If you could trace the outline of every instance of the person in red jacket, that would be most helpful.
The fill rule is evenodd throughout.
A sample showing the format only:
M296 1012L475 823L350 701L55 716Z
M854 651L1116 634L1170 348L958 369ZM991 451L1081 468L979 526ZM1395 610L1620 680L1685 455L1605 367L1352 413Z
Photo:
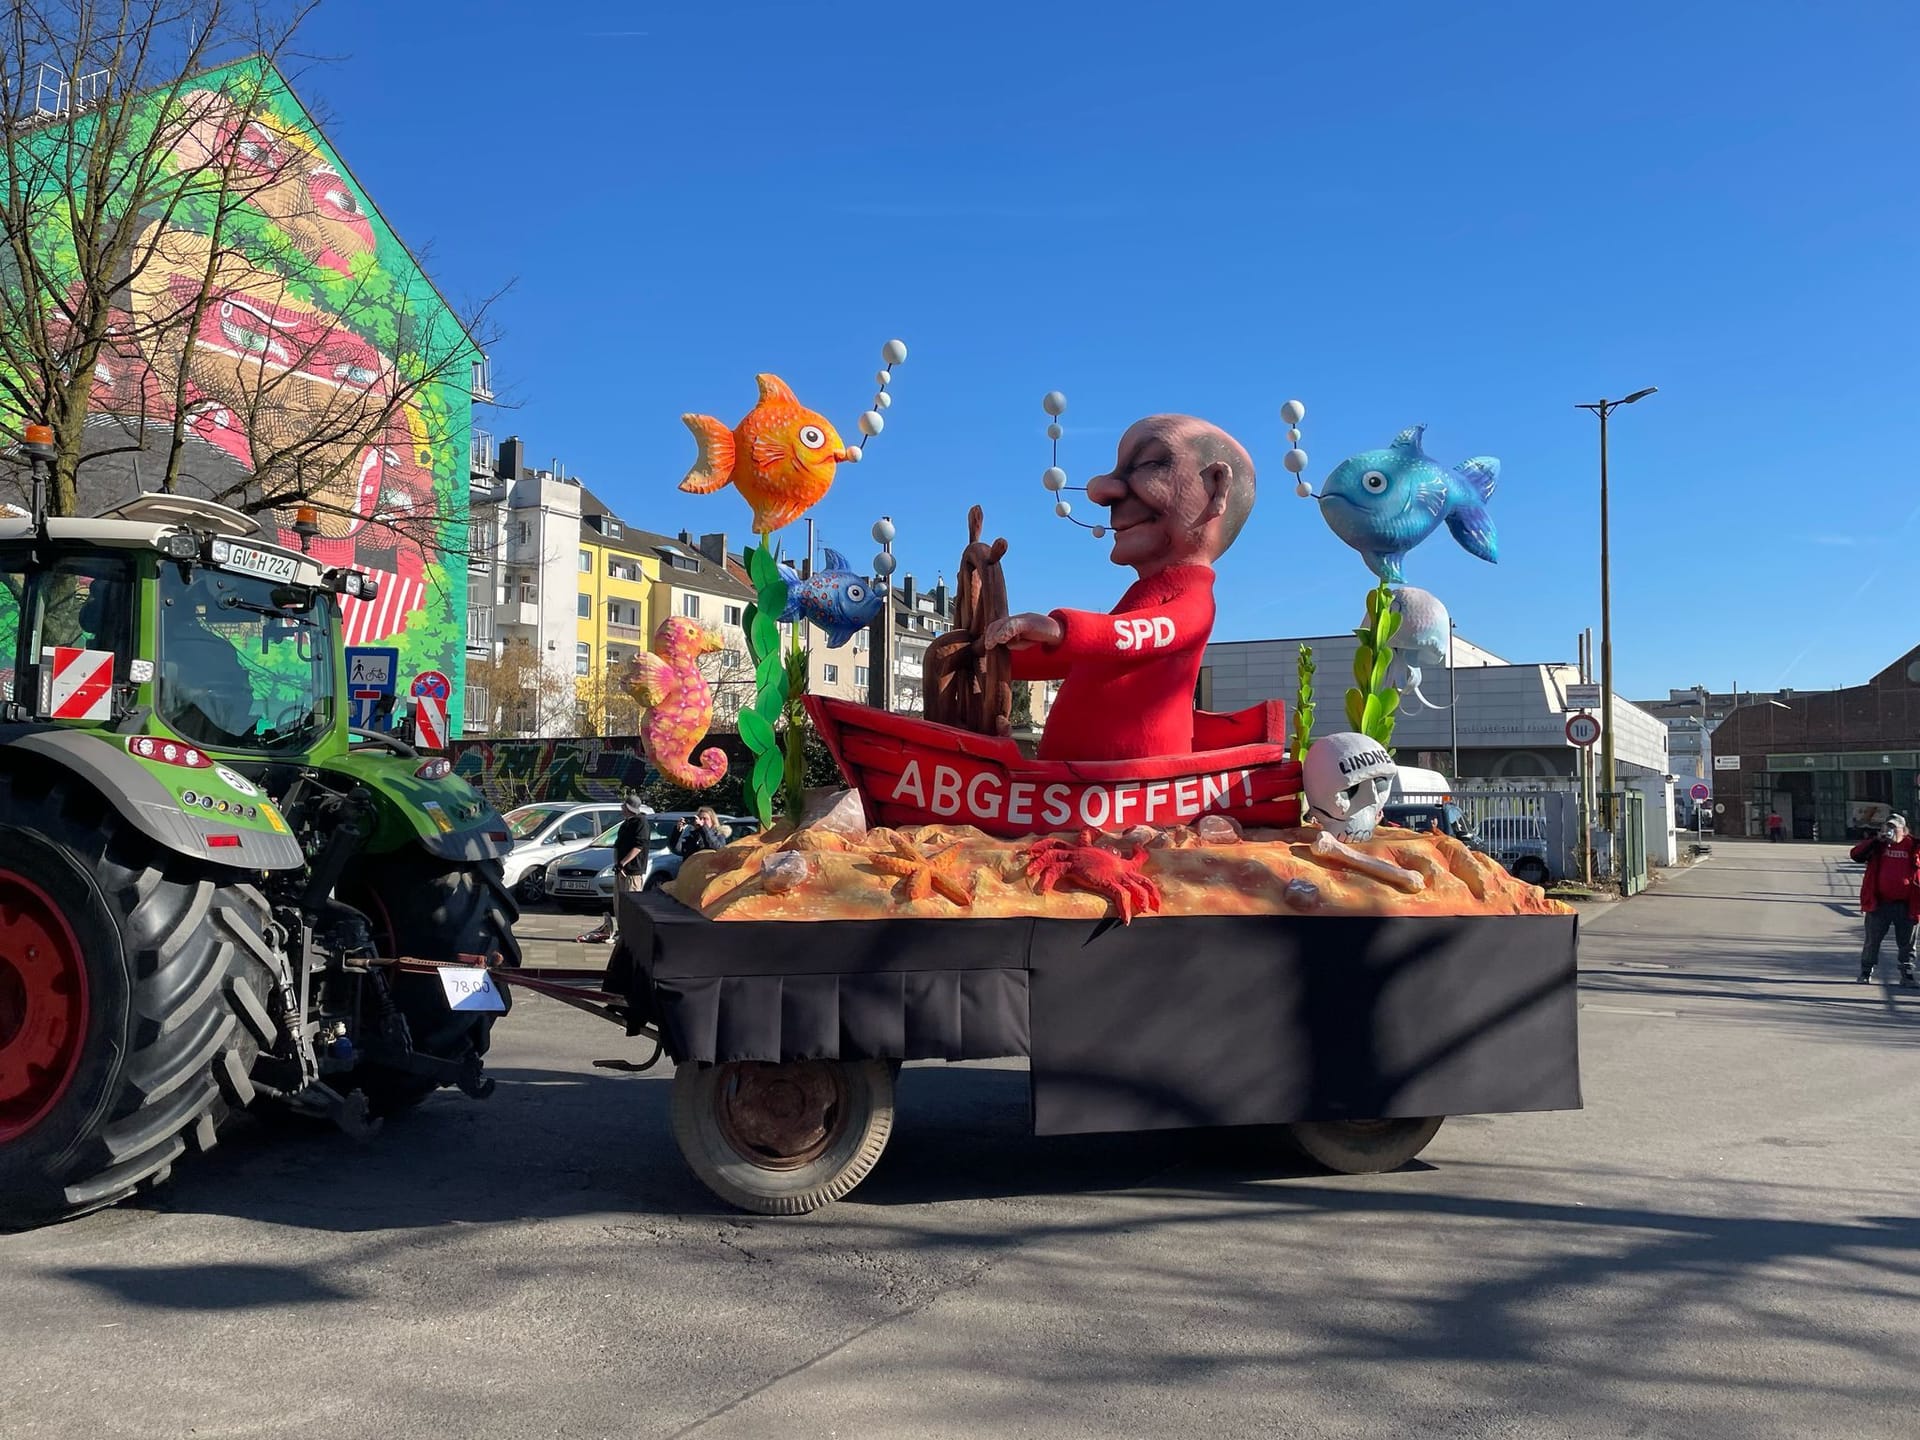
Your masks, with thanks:
M1133 759L1192 752L1195 684L1215 615L1213 563L1236 539L1253 506L1255 483L1252 461L1241 445L1218 427L1193 417L1163 414L1138 421L1123 435L1113 470L1088 482L1087 499L1109 508L1113 563L1134 568L1138 577L1109 614L1068 609L1011 615L988 627L984 643L1011 649L1015 680L1061 680L1037 751L1042 759L1081 760Z
M1895 931L1902 985L1915 985L1913 950L1915 920L1920 917L1920 857L1904 816L1895 813L1887 819L1880 835L1861 841L1850 852L1852 859L1865 864L1860 904L1865 918L1865 940L1858 979L1864 983L1872 978L1884 937L1890 926Z

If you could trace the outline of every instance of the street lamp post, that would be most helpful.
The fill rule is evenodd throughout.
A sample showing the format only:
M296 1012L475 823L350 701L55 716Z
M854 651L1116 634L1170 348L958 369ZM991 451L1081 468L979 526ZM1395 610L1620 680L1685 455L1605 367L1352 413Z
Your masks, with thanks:
M1613 697L1610 610L1610 554L1608 464L1608 418L1613 410L1636 402L1657 391L1657 387L1646 387L1616 401L1603 400L1576 406L1596 413L1600 424L1600 534L1601 590L1602 780L1604 815L1610 831L1614 827L1616 775L1612 704Z

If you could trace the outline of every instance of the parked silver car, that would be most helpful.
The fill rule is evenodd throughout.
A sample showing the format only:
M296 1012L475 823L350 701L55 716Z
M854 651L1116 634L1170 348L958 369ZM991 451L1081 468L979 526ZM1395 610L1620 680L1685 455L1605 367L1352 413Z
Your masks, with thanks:
M552 898L563 905L600 908L610 905L615 891L615 847L619 827L617 823L598 837L592 847L575 850L548 862L545 888ZM683 858L669 848L682 823L695 812L667 812L654 815L651 821L644 888L656 888L677 876ZM720 819L731 841L759 831L757 818L727 816Z
M504 816L515 839L513 849L503 861L504 881L523 903L534 903L544 898L549 862L560 856L583 847L623 816L619 803L595 802L543 802L514 808Z

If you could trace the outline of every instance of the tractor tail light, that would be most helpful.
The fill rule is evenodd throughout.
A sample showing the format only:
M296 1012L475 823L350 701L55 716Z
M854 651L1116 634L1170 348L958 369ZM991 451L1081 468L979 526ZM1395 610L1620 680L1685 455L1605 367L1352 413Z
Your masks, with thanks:
M434 758L428 760L419 766L414 773L417 778L432 780L444 779L452 773L452 762L445 758Z

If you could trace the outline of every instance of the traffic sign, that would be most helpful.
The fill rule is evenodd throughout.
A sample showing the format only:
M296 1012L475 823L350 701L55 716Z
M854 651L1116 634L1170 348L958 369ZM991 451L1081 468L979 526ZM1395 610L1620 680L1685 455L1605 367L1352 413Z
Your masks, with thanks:
M1597 718L1587 713L1569 715L1565 723L1565 733L1569 743L1581 747L1590 747L1601 738L1601 724Z
M439 671L429 670L416 675L410 688L410 694L415 697L429 697L445 702L451 698L451 685L447 676Z
M445 702L437 697L425 695L415 695L414 719L416 740L418 747L431 750L442 748L445 744L446 729Z
M394 694L398 663L398 649L391 647L349 647L346 652L349 690L351 702L350 725L360 729L373 729L378 722L380 702Z
M1596 708L1602 705L1602 686L1596 683L1569 683L1566 688L1567 704L1569 708L1580 709Z
M1690 798L1696 801L1705 801L1710 798L1711 792L1708 786L1703 783L1695 783L1690 790Z

